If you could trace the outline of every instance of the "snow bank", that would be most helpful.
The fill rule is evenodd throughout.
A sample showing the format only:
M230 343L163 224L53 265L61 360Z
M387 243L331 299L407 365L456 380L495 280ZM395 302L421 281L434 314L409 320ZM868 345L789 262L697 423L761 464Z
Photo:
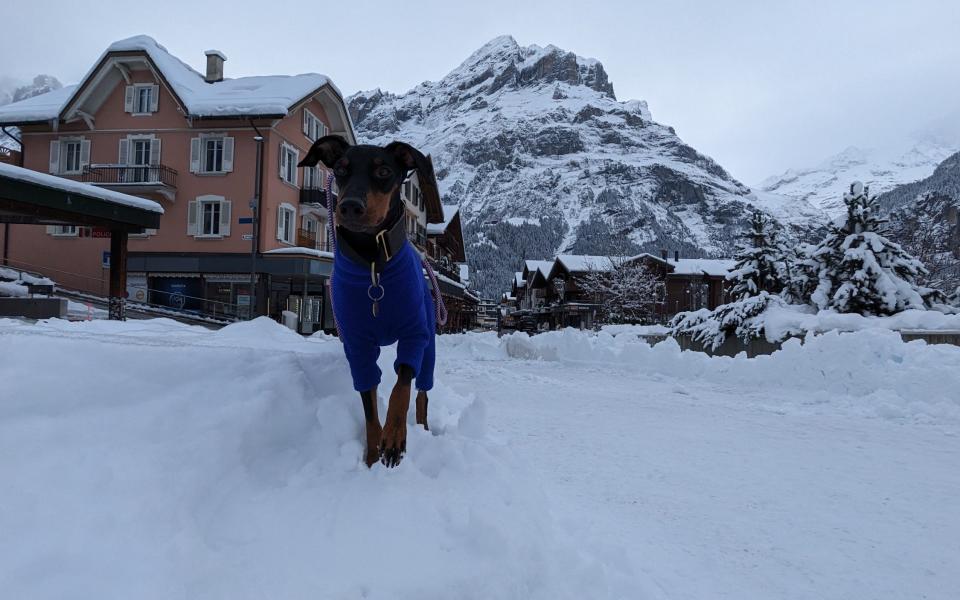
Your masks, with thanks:
M568 329L531 336L518 332L498 339L493 334L472 334L441 337L441 353L490 360L541 360L594 365L615 371L627 369L728 389L742 389L759 395L761 404L777 411L856 413L872 417L928 422L960 423L960 348L947 345L928 345L921 341L903 342L898 333L885 329L867 329L854 333L831 332L787 341L781 351L749 360L745 357L711 357L701 352L682 352L672 337L653 346L635 336L584 332ZM780 398L789 390L806 392L804 404L788 404Z
M0 320L0 477L5 485L0 507L0 589L10 598L369 598L566 598L637 597L617 591L621 575L591 558L553 516L548 499L521 458L486 434L484 399L459 396L440 384L431 397L431 433L410 425L407 457L396 470L361 465L363 414L338 341L322 334L305 339L265 319L232 325L216 332L163 319L147 321L40 322ZM482 355L500 345L496 336L455 336ZM394 353L385 351L381 365L388 371Z

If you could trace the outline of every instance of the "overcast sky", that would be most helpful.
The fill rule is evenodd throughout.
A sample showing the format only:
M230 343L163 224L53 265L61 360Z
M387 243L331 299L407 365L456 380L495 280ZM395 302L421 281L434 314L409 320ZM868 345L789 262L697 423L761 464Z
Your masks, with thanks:
M76 82L111 41L146 32L182 59L202 71L204 49L215 48L227 54L226 76L316 71L330 75L345 94L376 87L403 92L423 80L437 80L489 39L508 32L522 44L552 44L602 61L620 99L646 99L656 120L673 126L684 140L712 157L747 184L790 167L808 166L850 145L881 146L893 144L935 120L960 113L960 0L864 1L803 1L703 0L588 2L496 0L477 2L394 0L387 2L287 2L279 0L158 1L141 8L127 0L0 0L1 41L0 74L26 80L43 71L67 83Z

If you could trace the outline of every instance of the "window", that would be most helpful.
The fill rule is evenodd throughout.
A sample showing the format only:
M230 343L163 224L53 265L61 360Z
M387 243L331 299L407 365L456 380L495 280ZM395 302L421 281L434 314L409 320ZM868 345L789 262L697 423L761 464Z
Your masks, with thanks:
M144 115L153 113L157 111L158 104L159 86L155 84L134 84L126 87L124 102L125 102L125 111L134 115Z
M280 205L278 214L277 235L277 239L291 245L295 244L295 233L294 229L296 216L296 211L292 205L284 203Z
M221 205L219 201L206 201L200 203L201 210L200 235L211 236L220 236Z
M297 186L297 166L299 153L296 148L285 143L282 143L280 149L280 178L284 181L294 186Z
M199 196L196 201L189 202L188 211L188 234L198 238L220 238L230 236L231 202L218 195Z
M304 189L309 189L320 190L325 189L326 177L326 172L318 166L304 168L304 181L303 185Z
M89 162L90 150L90 141L81 138L63 138L51 141L50 154L49 172L53 174L66 175L73 175L80 174Z
M62 143L63 161L63 167L61 172L66 173L77 173L81 171L80 153L81 149L81 141L68 141Z
M317 117L306 109L304 109L303 130L304 133L312 142L328 134L328 129L324 123Z
M78 234L78 227L73 225L59 225L48 228L48 232L57 237L76 237Z
M205 144L203 164L203 172L221 172L223 169L223 138L210 138L205 140Z
M224 174L233 171L234 147L234 138L215 134L204 134L191 140L190 155L190 169L192 173L211 174Z

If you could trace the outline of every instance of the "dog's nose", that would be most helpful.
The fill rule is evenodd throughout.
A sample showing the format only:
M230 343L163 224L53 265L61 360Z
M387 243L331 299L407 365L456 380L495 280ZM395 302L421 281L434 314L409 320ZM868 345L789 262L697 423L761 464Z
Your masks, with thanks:
M348 218L359 218L363 216L365 212L365 205L360 199L349 197L341 200L339 204L339 211L341 216Z

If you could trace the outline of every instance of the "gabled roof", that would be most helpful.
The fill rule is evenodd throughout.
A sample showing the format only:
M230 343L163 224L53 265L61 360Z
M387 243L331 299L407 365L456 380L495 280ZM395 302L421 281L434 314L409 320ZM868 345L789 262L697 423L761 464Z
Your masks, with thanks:
M140 35L115 42L108 47L79 84L0 108L0 123L17 124L69 118L71 112L91 94L97 83L106 75L120 77L110 63L129 61L131 57L146 55L151 69L157 72L189 117L231 117L284 116L298 104L325 90L343 104L343 96L327 76L314 73L291 76L279 75L244 77L207 83L202 74L171 54L151 37ZM339 116L349 137L353 138L353 126L347 111L342 110Z
M569 273L580 273L592 271L611 271L614 267L614 261L611 257L605 256L577 255L558 255L557 262L565 268Z
M437 223L428 223L426 227L428 235L441 235L446 232L450 224L459 213L459 207L450 205L442 205L443 222Z
M548 276L554 264L554 260L525 260L524 269L521 274L528 284L532 281L534 275L539 271L545 279Z
M730 259L708 259L702 258L680 259L667 259L647 253L625 259L627 262L642 258L650 259L666 265L670 273L676 275L693 275L726 276L734 267L737 261Z

